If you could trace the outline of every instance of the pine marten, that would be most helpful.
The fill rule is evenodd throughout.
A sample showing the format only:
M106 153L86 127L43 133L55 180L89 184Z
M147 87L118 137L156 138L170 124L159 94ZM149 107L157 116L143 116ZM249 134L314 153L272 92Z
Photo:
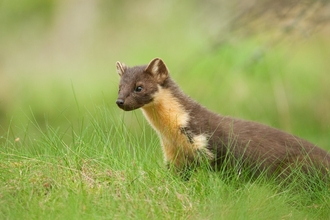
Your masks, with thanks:
M309 172L311 167L315 167L324 175L329 175L330 161L330 155L324 150L305 140L277 129L258 123L220 115L208 110L183 93L179 87L170 77L168 68L160 58L155 58L147 65L129 67L117 61L116 66L120 79L118 98L116 102L119 108L129 111L141 108L144 115L154 129L159 135L165 159L167 163L180 173L206 160L210 167L216 170L222 169L224 164L234 164L235 172L242 173L246 168L251 168L255 174L265 173L271 175L286 176L290 171L289 167L300 166L304 172Z

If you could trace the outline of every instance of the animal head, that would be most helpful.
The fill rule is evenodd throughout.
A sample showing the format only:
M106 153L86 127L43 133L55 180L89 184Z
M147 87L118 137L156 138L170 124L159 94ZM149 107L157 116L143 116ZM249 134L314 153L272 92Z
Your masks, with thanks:
M155 58L147 65L141 66L129 67L122 63L118 62L116 64L117 71L120 77L119 89L118 96L116 103L120 108L126 111L134 110L144 106L152 102L155 94L159 88L169 76L169 73L167 68L163 61L159 58Z

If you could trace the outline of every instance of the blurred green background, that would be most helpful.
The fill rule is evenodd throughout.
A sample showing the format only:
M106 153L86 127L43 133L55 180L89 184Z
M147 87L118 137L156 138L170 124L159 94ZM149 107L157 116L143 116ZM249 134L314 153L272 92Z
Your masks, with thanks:
M185 92L205 106L222 114L261 122L300 136L330 150L330 28L329 24L330 10L328 1L216 1L212 0L200 1L144 1L96 0L92 1L64 0L1 0L0 5L0 136L2 141L8 137L12 139L26 135L36 135L33 127L26 129L31 123L43 128L49 125L64 130L69 126L76 123L99 106L109 108L115 117L125 117L129 126L138 130L136 119L141 117L140 111L125 113L116 108L115 103L119 78L115 70L115 62L119 60L131 66L145 64L155 57L161 57L169 67L172 76Z

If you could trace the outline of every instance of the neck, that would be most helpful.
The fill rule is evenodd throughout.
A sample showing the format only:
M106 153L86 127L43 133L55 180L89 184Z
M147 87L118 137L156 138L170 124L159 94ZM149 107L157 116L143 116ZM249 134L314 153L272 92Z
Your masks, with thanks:
M180 128L187 126L189 118L189 114L180 103L179 98L175 96L174 91L170 88L163 88L159 86L158 92L156 93L152 102L142 107L142 111L149 122L157 132L166 136L170 135L170 137L177 134L180 130Z
M188 126L190 118L190 112L196 104L190 98L183 94L177 85L172 80L170 83L162 87L159 86L158 91L154 96L154 98L152 102L142 107L142 111L149 122L158 133L161 139L163 149L166 161L172 161L177 166L182 166L185 162L187 160L191 161L197 158L199 159L200 153L210 159L213 159L213 154L206 148L207 144L207 139L205 135L201 134L188 136L185 134L185 130Z

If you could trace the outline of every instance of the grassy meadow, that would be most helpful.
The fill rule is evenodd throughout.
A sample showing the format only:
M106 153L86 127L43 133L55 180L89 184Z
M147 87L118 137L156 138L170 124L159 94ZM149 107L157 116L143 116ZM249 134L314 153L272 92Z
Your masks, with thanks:
M150 3L143 1L144 6L136 2L94 1L98 4L89 3L31 0L21 6L15 1L3 1L0 10L0 219L330 219L330 188L321 183L312 189L297 182L284 187L262 178L252 181L243 181L239 178L229 179L204 167L200 168L189 181L183 181L165 168L158 137L142 116L141 111L123 112L115 104L119 79L114 64L118 60L131 66L148 63L154 57L161 57L169 67L172 77L187 94L208 108L222 114L257 121L281 129L306 139L330 152L330 53L329 28L303 37L299 31L291 34L283 33L275 23L268 32L264 30L250 34L232 33L221 29L222 18L214 19L217 13L213 6L185 1L178 3L173 1Z

